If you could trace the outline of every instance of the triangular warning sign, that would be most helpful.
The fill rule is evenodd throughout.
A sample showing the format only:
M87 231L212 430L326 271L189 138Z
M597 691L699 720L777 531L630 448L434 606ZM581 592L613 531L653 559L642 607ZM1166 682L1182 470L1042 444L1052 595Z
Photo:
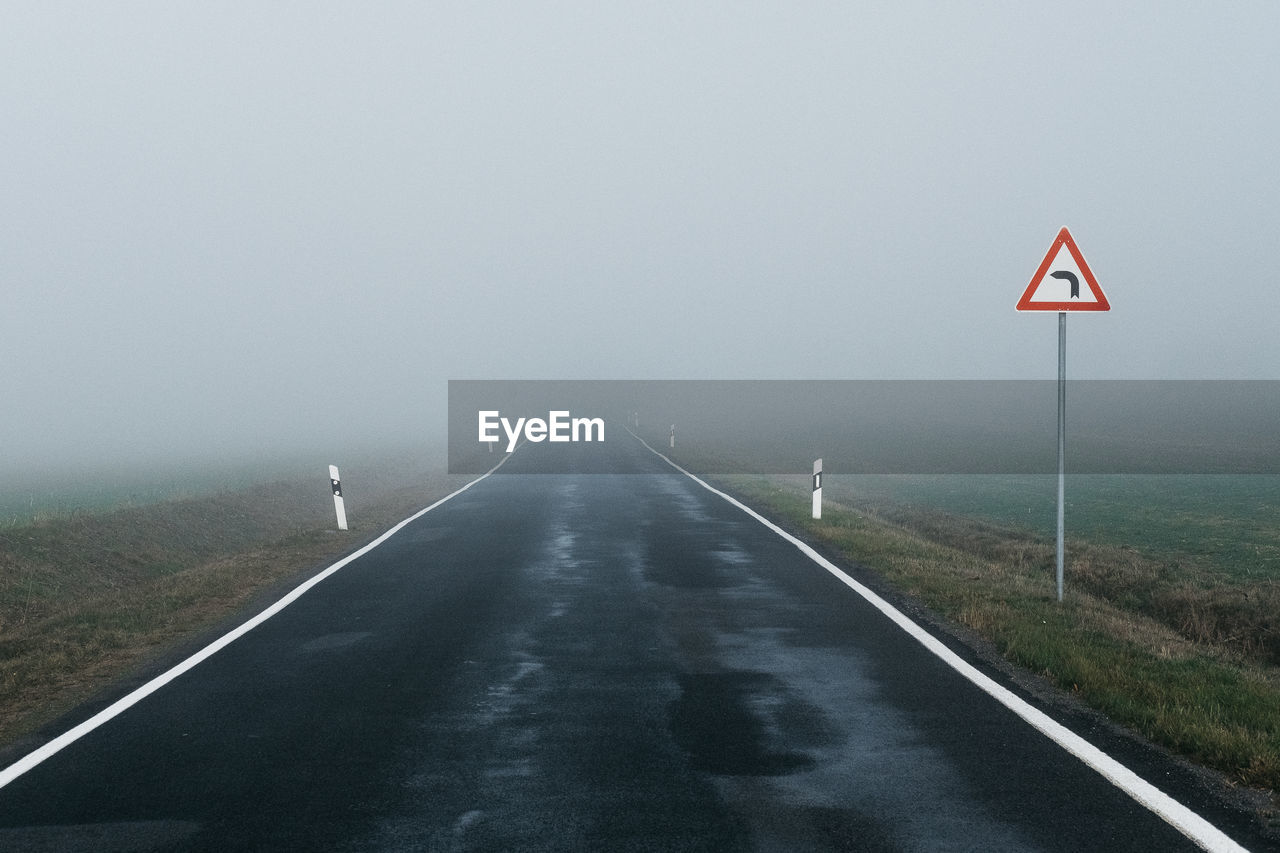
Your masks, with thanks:
M1111 306L1067 228L1063 226L1016 306L1018 311L1108 311Z

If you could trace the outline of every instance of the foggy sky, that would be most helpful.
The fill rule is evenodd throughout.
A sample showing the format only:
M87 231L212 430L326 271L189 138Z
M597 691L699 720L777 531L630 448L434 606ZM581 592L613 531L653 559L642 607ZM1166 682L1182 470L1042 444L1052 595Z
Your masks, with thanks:
M1054 378L1057 318L1012 309L1061 225L1069 227L1113 305L1110 314L1068 318L1068 375L1083 378L1277 378L1277 267L1280 7L1273 3L333 3L68 3L6 4L0 31L1 438L8 463L48 464L94 457L230 455L312 447L331 453L372 442L408 443L442 429L447 379L675 379Z

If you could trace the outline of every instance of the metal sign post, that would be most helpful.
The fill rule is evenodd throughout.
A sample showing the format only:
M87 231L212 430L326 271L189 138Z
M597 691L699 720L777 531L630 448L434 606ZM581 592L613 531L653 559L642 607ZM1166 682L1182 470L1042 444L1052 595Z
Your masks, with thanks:
M1111 306L1067 228L1063 226L1016 306L1017 311L1052 311L1058 313L1058 461L1056 553L1056 584L1058 602L1063 601L1065 552L1065 434L1066 372L1065 363L1066 341L1066 316L1069 311L1109 311Z
M1057 500L1056 569L1057 598L1060 603L1063 598L1064 576L1064 533L1065 511L1065 423L1066 381L1065 362L1066 340L1066 312L1059 312L1058 349L1058 467Z

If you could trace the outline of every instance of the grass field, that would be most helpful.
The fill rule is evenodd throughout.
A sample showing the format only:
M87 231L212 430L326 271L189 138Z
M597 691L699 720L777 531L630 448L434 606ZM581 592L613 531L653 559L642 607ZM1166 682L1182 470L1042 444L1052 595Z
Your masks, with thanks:
M97 513L125 507L135 507L238 490L273 481L317 479L326 482L328 461L309 455L291 458L278 456L254 460L192 461L179 464L158 462L41 469L19 469L11 472L0 485L0 529L88 513ZM421 456L416 450L404 449L396 452L364 453L340 460L346 469L382 472L389 459Z
M116 508L93 513L82 507L0 527L0 748L20 749L20 739L117 680L167 654L175 646L233 617L267 590L296 583L303 573L325 564L465 482L442 473L443 464L408 458L347 466L342 473L351 530L336 532L327 470L322 466L314 477L270 482L138 505L131 499L113 501ZM187 480L183 491L196 491L196 481Z
M1160 559L1187 576L1210 575L1216 580L1248 583L1280 580L1280 477L1272 475L1200 475L1069 475L1066 490L1066 523L1069 536L1087 542L1132 548L1153 559ZM1056 477L993 475L889 475L835 476L826 479L835 496L881 507L886 514L918 508L983 519L1031 537L1053 538L1056 522Z

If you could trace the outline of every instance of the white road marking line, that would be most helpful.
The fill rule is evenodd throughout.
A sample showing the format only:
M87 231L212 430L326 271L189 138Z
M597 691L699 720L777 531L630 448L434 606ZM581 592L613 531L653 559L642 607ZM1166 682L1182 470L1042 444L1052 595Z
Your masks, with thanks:
M940 641L875 593L846 574L808 545L736 499L703 481L648 445L644 440L631 433L649 450L685 476L743 511L786 540L874 606L920 643L967 679L1168 823L1202 848L1213 853L1248 853L1245 849L1216 827L1081 737L1000 685L955 654Z
M400 522L373 541L310 578L260 613L160 675L131 692L103 710L0 771L0 789L17 778L199 664L284 609L322 581L383 543L407 525L490 476L512 456L506 454L500 462L488 471L445 497Z

